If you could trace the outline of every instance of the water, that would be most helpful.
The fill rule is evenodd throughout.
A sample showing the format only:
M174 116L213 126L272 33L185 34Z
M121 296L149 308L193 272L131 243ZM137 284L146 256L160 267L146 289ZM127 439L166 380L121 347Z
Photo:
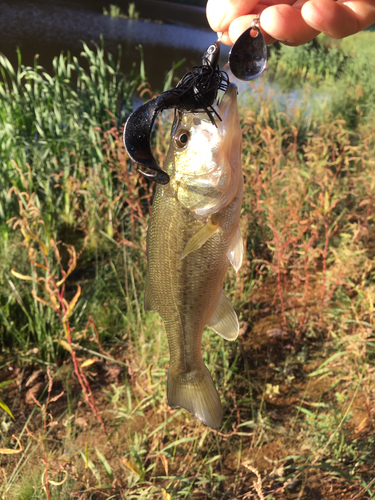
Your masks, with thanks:
M82 49L82 40L90 45L92 41L100 44L100 35L104 37L106 51L117 54L119 43L122 47L121 69L128 74L134 63L139 70L140 54L137 46L143 44L146 74L154 92L161 90L165 76L174 64L185 58L185 63L176 70L176 77L180 78L194 66L200 64L203 51L217 38L207 24L205 8L195 7L155 0L135 0L136 8L143 20L133 20L102 15L104 6L108 11L110 2L116 3L125 14L128 10L127 0L27 0L0 0L0 51L10 59L13 65L17 64L16 46L21 49L23 63L27 65L33 64L35 54L39 54L39 64L52 72L52 59L63 51L78 56ZM239 102L244 106L251 106L251 101L259 99L258 86L263 87L263 93L267 94L270 90L269 84L265 85L262 77L256 80L254 86L230 77L239 86ZM283 109L292 107L301 101L301 95L288 95L289 105L284 106L285 95L273 89L273 100L280 104ZM229 47L222 45L220 66L223 70L228 59ZM135 99L134 107L142 103L143 99Z
M204 8L187 6L154 0L135 0L137 10L142 17L151 19L150 21L115 18L103 15L103 6L109 10L109 0L55 0L54 2L42 0L0 0L0 50L15 66L17 62L16 47L21 49L23 63L32 66L35 54L39 54L39 63L51 72L52 67L52 58L64 51L79 56L82 46L81 41L100 43L100 35L104 37L106 51L116 54L118 50L118 44L122 45L122 70L128 74L135 62L139 69L140 53L137 49L138 44L143 44L146 74L154 92L160 89L166 74L175 63L185 58L185 63L175 72L179 78L194 66L199 64L204 50L216 39L216 35L209 29ZM128 9L127 1L113 1L125 14ZM229 48L223 47L223 62L227 57Z

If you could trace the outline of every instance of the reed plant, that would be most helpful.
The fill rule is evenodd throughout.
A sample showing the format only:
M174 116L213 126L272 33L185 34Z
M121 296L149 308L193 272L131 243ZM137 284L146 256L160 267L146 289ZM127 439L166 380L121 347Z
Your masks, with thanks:
M122 12L120 7L116 5L112 4L110 4L109 12L106 8L103 7L103 14L107 16L111 16L109 17L116 18L139 19L139 14L137 10L136 9L135 3L131 2L128 6L128 11L127 15Z
M0 199L0 222L3 237L1 241L3 264L1 274L4 296L10 296L1 306L3 321L2 342L16 341L26 350L31 336L35 341L37 337L44 358L44 339L48 339L44 312L37 309L25 305L30 296L22 294L9 272L14 267L22 274L29 276L28 261L20 232L14 231L5 223L15 214L36 213L39 219L33 223L44 230L44 243L72 240L81 248L84 241L94 248L98 243L98 237L107 242L116 237L128 242L141 239L135 224L137 218L144 219L149 209L149 196L146 185L129 174L119 129L132 107L132 97L136 87L142 84L142 77L133 72L127 79L119 73L119 64L110 54L106 55L103 47L96 46L93 50L83 44L82 64L75 58L61 56L53 61L54 75L50 76L35 62L34 68L22 66L20 56L18 69L14 69L4 56L0 56L2 78L0 113L2 122L0 155L3 166ZM11 318L13 301L19 304L28 319L28 327L23 326L21 335ZM143 188L145 196L137 196ZM94 231L96 238L90 238ZM10 295L6 292L10 285Z
M2 78L0 85L0 118L2 125L0 132L0 160L3 166L0 199L0 224L8 220L14 207L10 200L9 189L13 186L21 187L22 175L26 176L29 184L58 225L62 219L70 223L74 218L68 190L56 192L55 185L62 178L62 185L68 187L70 177L80 178L86 167L92 168L96 175L103 178L107 190L111 190L109 168L103 158L101 129L111 129L112 123L121 124L132 108L131 102L134 91L141 82L139 75L133 72L126 78L119 73L119 57L116 61L110 54L105 54L103 43L92 50L84 43L81 62L75 57L61 55L53 60L54 75L50 75L39 65L37 56L33 67L23 67L20 52L18 67L14 69L4 55L0 55L0 71Z
M373 59L373 46L375 38L374 31L362 32L358 37L352 37L342 40L333 40L323 34L307 44L297 47L290 47L280 44L272 47L269 62L268 79L285 91L299 92L301 88L310 89L310 96L302 95L304 99L314 100L313 111L318 120L325 116L329 119L329 114L327 110L335 117L341 116L350 128L356 128L362 114L366 116L373 114L375 83Z

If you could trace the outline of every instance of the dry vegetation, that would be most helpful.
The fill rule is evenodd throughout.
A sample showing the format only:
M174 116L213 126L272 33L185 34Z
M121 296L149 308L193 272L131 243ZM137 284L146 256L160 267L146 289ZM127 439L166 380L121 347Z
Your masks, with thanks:
M202 351L223 399L224 419L220 432L205 427L183 410L171 410L166 403L167 345L162 323L156 313L144 313L142 304L145 282L145 237L153 188L134 172L122 147L121 128L133 93L143 78L121 79L114 61L105 62L104 52L83 49L92 66L88 75L76 61L56 61L53 80L36 67L12 72L2 58L3 83L0 87L2 127L0 153L4 165L0 196L1 261L0 280L0 388L1 394L0 495L6 500L57 499L262 499L366 499L375 497L374 413L375 185L374 68L369 67L366 79L360 71L363 95L351 91L356 85L350 47L330 48L323 46L317 49L330 61L338 61L344 76L336 84L347 89L341 111L335 99L315 113L310 106L315 90L327 92L334 76L313 66L318 58L311 51L311 65L298 76L318 86L305 89L305 99L286 112L271 94L252 88L249 102L242 106L244 194L241 228L246 247L246 260L238 275L230 274L225 287L240 317L240 338L230 345L207 329ZM154 145L161 161L166 152L168 123L159 124ZM269 72L288 82L282 62L287 59L293 79L297 79L293 65L283 53ZM357 39L359 46L372 33ZM117 100L121 91L126 101Z

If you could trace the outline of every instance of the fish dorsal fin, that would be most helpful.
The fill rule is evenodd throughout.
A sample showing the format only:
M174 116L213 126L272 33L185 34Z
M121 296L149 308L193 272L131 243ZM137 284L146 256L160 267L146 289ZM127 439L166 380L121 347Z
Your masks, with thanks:
M147 279L145 292L144 301L144 307L145 311L156 311L156 306L151 290L151 288Z
M208 323L208 326L225 339L231 341L235 340L238 336L239 330L239 325L237 316L234 310L232 305L229 300L225 295L224 291L222 290L218 303L213 314Z
M200 248L214 233L219 227L219 225L213 223L210 219L197 233L193 235L187 243L181 256L179 260L183 260L187 255L196 250Z
M243 259L243 243L239 227L238 226L236 232L231 241L231 246L227 254L230 261L236 272L240 269Z

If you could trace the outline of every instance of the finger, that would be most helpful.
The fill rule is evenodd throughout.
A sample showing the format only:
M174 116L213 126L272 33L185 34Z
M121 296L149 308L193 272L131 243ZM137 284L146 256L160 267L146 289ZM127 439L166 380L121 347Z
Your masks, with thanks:
M269 36L286 44L295 46L303 44L314 38L319 34L319 30L314 29L311 25L307 24L303 18L297 4L294 4L298 7L282 4L284 5L277 5L266 8L261 14L260 23L261 27Z
M228 37L223 40L224 43L231 45L235 43L235 42L243 32L251 26L253 21L256 17L259 12L255 12L255 15L251 15L243 16L234 20L230 25L228 33ZM275 39L270 36L263 28L262 24L260 24L261 30L264 37L267 45L274 43ZM255 10L259 10L259 5L257 9L256 7ZM229 44L225 41L228 40Z
M206 10L207 18L211 28L215 31L223 32L227 31L231 22L236 18L245 14L249 14L257 4L259 0L208 0Z
M232 46L234 42L233 42L229 36L228 32L224 32L223 34L222 32L222 38L221 36L220 41L226 45L231 46Z
M208 0L206 11L208 21L211 27L215 31L224 32L228 31L231 22L240 17L252 14L256 14L259 10L263 10L269 6L283 3L286 4L293 4L296 0Z
M369 26L375 22L375 2L372 0L345 0L336 2L333 0L310 0L302 7L301 14L306 23L313 28L323 32L333 38L342 38L356 33Z

